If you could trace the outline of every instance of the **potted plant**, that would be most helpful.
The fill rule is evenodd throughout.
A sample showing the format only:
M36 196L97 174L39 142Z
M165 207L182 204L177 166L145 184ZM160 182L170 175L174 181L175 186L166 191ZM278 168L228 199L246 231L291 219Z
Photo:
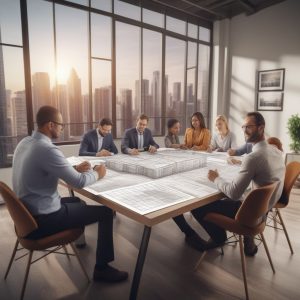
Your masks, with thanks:
M298 114L294 114L296 115L292 115L288 120L287 126L290 137L292 141L292 142L290 145L291 150L297 153L300 152L300 118Z

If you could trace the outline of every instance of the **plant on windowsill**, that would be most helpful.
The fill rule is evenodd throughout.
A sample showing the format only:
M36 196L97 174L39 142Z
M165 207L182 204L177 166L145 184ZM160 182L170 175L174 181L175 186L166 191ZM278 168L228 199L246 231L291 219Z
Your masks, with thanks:
M299 153L300 151L300 118L298 114L294 114L296 115L292 115L288 120L287 126L290 137L292 141L292 142L290 145L290 149L296 153Z

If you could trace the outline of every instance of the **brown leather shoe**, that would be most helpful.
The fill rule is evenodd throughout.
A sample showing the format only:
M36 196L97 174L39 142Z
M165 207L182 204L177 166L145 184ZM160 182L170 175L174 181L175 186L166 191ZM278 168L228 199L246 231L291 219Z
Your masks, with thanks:
M124 271L121 271L108 265L103 268L99 269L95 267L93 275L93 280L95 281L99 281L112 282L112 283L116 282L120 282L126 280L128 277L128 273Z

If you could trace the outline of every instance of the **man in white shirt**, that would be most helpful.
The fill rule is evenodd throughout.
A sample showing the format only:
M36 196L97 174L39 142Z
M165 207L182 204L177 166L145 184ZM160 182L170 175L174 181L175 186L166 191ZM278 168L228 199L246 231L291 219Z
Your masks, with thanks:
M212 212L218 213L229 217L234 218L241 204L240 198L246 190L251 182L254 188L262 186L278 181L280 182L278 188L271 198L269 207L271 209L280 197L283 188L285 172L285 167L281 152L268 144L265 140L264 131L265 125L265 121L262 115L257 112L252 112L247 114L244 124L242 127L247 143L252 143L253 147L252 152L247 155L243 161L238 176L230 182L226 182L223 178L220 177L217 170L210 170L208 174L208 179L216 184L218 189L228 197L192 211L193 215L209 234L212 240L211 242L207 242L203 241L201 246L204 250L216 247L222 245L226 239L226 234L225 230L214 224L203 220L206 214ZM244 250L246 255L251 256L256 255L257 248L252 237L244 237Z

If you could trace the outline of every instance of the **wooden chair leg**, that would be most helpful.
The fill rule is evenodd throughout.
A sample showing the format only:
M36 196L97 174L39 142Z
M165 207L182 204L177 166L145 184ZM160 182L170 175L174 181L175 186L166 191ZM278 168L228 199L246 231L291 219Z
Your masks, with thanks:
M195 271L198 269L202 261L207 253L207 251L204 251L196 264L194 270Z
M29 273L30 269L31 263L33 253L32 249L29 253L28 260L25 273L25 277L23 283L21 294L21 295L20 299L22 300L24 297L25 290L26 286Z
M272 213L273 225L275 229L278 229L277 224L277 218L276 220L277 216L277 209L273 210L270 212Z
M17 238L15 245L15 246L12 253L11 258L8 265L4 278L5 281L7 277L10 270L11 266L16 254L18 248L19 242Z
M287 232L286 227L284 223L280 212L279 209L276 209L276 211L280 220L281 224L285 234L286 238L288 242L291 253L291 254L295 254L294 253L289 237Z
M272 260L267 246L263 233L262 234L261 232L260 237L263 243L267 256L268 256L269 262L271 266L273 273L275 273L275 268L274 268Z
M65 252L65 253L69 260L70 260L70 256L67 249L66 245L64 245L62 246Z
M89 284L90 280L90 279L85 269L81 260L79 256L76 248L73 243L70 243L71 248L72 248L75 255L84 274L86 277Z
M242 238L239 234L239 239L240 253L241 257L242 269L244 284L245 291L246 297L247 300L249 299L248 290L247 282L246 271L246 264L245 259L243 243Z

